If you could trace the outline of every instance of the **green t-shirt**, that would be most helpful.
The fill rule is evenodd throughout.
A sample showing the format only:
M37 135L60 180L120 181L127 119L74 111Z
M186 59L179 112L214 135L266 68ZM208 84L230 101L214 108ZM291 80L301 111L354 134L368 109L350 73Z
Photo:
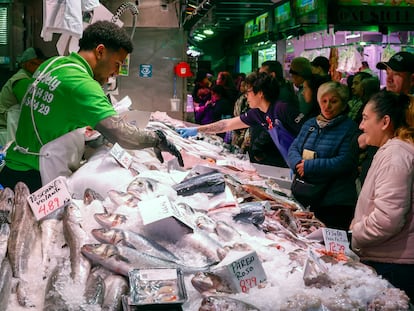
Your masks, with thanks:
M107 98L100 84L93 79L93 73L88 63L77 53L73 53L68 56L59 58L47 69L46 73L39 83L35 94L33 108L33 117L36 125L36 129L43 144L47 143L75 129L87 126L95 127L102 120L117 113ZM8 149L6 157L6 165L11 169L23 171L31 169L39 170L39 155L25 154L14 149L16 143L21 147L27 149L31 153L38 153L42 146L36 135L32 120L30 104L33 92L30 88L28 94L24 100L16 134L16 142ZM38 73L42 72L47 65L55 59L53 58L43 63L33 77L33 81ZM53 69L65 64L70 64L54 70Z

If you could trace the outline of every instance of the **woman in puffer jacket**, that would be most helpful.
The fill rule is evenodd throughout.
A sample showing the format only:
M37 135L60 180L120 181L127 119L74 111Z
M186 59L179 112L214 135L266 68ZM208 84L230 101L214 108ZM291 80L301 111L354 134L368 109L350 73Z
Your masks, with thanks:
M409 110L409 97L405 95L400 95L387 91L381 91L370 99L363 111L363 119L359 128L365 132L366 144L379 147L369 169L356 206L355 216L351 224L352 236L352 248L360 257L362 262L372 267L393 285L405 291L413 304L414 300L414 154L414 105Z
M306 121L302 127L300 132L289 149L288 158L290 168L305 181L323 187L322 194L310 200L304 199L301 193L292 191L295 198L305 206L309 205L310 209L326 226L331 228L347 230L353 217L357 196L355 182L357 174L358 157L357 124L347 116L348 108L348 90L346 86L337 82L331 81L322 84L318 90L317 97L321 112L319 115Z

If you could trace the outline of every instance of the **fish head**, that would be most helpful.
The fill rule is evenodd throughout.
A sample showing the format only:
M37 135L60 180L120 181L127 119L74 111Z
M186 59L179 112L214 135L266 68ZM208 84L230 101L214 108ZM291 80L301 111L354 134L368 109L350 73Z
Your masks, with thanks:
M0 191L0 211L9 212L11 212L14 204L14 191L7 187Z
M139 177L137 178L136 178L129 184L127 188L127 192L135 196L140 199L143 195L148 194L155 192L157 182L154 180L150 178Z
M109 228L116 227L127 222L127 218L125 215L117 214L97 213L98 214L94 214L94 217L97 222L104 227Z
M80 223L82 220L82 215L81 211L79 207L73 204L70 204L65 207L63 218L64 217L67 221L74 223Z
M94 190L90 188L87 188L84 193L83 200L84 204L87 205L91 204L92 202L92 201L96 200L103 201L104 199L101 195Z
M104 243L108 243L116 245L116 244L121 243L125 240L125 234L122 230L118 230L105 228L100 228L98 229L94 229L91 231L93 236L99 241Z
M119 252L116 246L109 244L101 244L97 243L99 244L84 244L81 248L81 252L87 257L97 261L107 259L111 257L119 255Z

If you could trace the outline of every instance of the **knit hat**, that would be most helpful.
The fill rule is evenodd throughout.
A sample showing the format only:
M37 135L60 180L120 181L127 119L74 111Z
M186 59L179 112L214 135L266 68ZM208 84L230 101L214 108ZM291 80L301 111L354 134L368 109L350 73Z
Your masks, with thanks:
M297 57L292 60L290 67L289 73L291 74L295 74L304 78L307 78L312 74L311 65L310 61L306 58L302 57Z
M42 52L38 49L36 49L32 47L30 47L24 51L20 57L17 57L17 60L20 64L24 63L33 59L43 59L45 58Z
M399 72L407 72L414 73L414 54L413 54L409 52L403 51L395 54L390 58L388 62L380 62L376 65L377 69L385 69L390 68L394 71Z

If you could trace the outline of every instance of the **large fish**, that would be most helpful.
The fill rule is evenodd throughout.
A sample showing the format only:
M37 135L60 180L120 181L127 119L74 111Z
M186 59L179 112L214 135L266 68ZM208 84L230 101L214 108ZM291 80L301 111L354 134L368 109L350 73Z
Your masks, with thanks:
M10 233L10 227L8 223L4 223L0 224L0 263L6 255Z
M216 263L220 260L218 256L218 250L223 247L218 241L212 238L207 234L199 230L198 230L193 233L185 234L178 242L178 247L189 252L204 256L207 262L211 265Z
M45 297L43 311L53 311L57 310L64 311L69 311L70 307L64 296L64 287L68 282L70 277L66 273L65 271L67 268L68 263L63 262L63 263L57 265L51 273L46 286L45 291Z
M102 306L102 311L115 311L122 310L122 299L121 301L122 296L128 293L129 289L129 285L127 280L123 276L117 275L109 275L105 280L105 291L104 300Z
M260 309L252 305L239 300L224 296L208 296L203 299L199 311L260 311Z
M12 277L12 272L10 264L8 259L4 258L1 262L0 271L0 311L6 311L9 303L9 298L11 293Z
M54 266L53 260L54 258L54 249L53 247L57 241L57 237L61 235L61 233L59 225L61 225L61 221L55 218L51 218L49 219L45 219L40 222L41 240L42 260L43 276L47 277L50 271L50 268Z
M108 191L108 196L111 201L116 205L118 206L120 205L124 205L132 207L137 207L137 205L140 200L134 195L133 194L111 189L111 190Z
M128 247L118 245L118 246L110 244L85 244L82 248L82 253L95 263L97 263L118 274L128 276L129 271L136 269L168 268L180 268L185 272L204 271L208 269L208 266L202 267L189 267L157 257L149 255Z
M6 187L6 188L1 191L0 192L0 224L3 223L10 223L10 215L12 212L13 207L14 203L14 193L11 189Z
M185 179L181 182L173 186L173 187L177 192L178 195L184 196L188 196L199 192L212 194L216 194L224 192L225 188L225 183L223 174L219 172L207 172L209 173L202 174Z
M139 214L131 216L132 215L117 214L97 213L93 215L96 221L96 222L105 228L117 228L125 230L129 230L138 233L142 231L143 223L141 218ZM138 210L137 208L137 212L139 212Z
M104 300L105 288L105 278L113 273L109 271L109 270L99 265L92 268L90 272L86 283L84 296L87 304L92 305L98 305L102 306Z
M76 283L85 284L90 270L90 262L84 258L80 251L82 245L88 242L88 235L83 229L81 225L82 217L80 209L74 204L66 205L63 218L63 230L64 236L66 241L69 246L70 251L71 271L71 277Z
M27 272L29 255L36 237L36 220L29 205L27 198L30 194L30 192L26 184L22 182L18 182L15 187L15 203L12 215L12 220L9 240L14 242L12 243L8 243L8 257L9 257L14 277L19 278Z
M162 196L166 196L172 200L174 200L177 198L177 194L171 186L163 183L151 178L147 177L137 177L127 186L127 192L133 195L142 201L143 200L153 199Z
M154 241L140 234L131 231L113 228L113 229L100 228L98 229L93 229L92 234L99 242L125 246L129 247L148 254L153 256L163 258L167 260L176 262L181 259L178 258L166 248Z

